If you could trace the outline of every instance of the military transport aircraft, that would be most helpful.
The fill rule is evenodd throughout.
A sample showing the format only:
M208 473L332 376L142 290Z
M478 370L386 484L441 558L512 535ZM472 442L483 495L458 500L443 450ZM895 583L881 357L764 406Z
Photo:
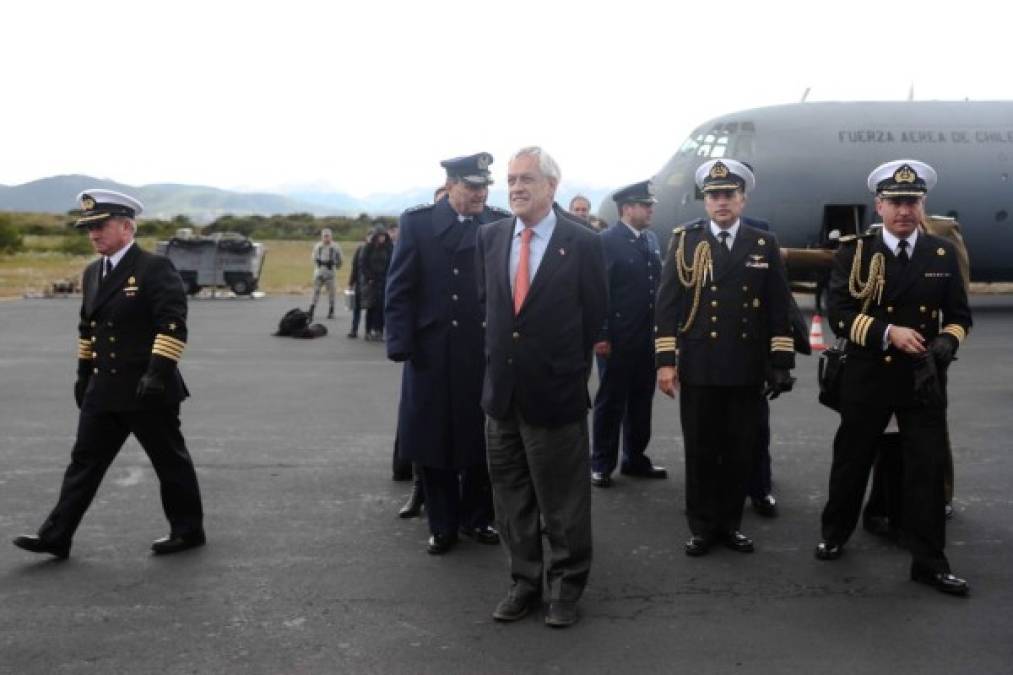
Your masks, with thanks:
M750 164L757 176L757 186L749 198L745 214L770 221L783 248L815 250L833 248L836 237L861 231L878 221L872 194L866 189L866 177L873 167L891 159L910 158L926 161L938 171L939 184L927 197L927 212L957 218L970 255L973 282L1013 281L1013 101L976 102L909 101L905 102L807 102L751 109L722 116L697 127L653 180L658 201L652 223L664 246L674 226L704 216L703 196L694 183L694 171L709 158L731 157ZM793 263L789 250L789 272L793 279L818 276L817 271ZM599 213L608 223L616 222L615 205L608 199Z

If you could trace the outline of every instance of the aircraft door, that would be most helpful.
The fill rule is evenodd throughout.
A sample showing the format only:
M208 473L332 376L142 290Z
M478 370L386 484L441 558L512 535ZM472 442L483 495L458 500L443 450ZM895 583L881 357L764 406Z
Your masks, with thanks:
M824 206L824 213L819 245L823 247L835 247L839 237L851 234L857 234L864 230L866 206L862 204L829 204Z

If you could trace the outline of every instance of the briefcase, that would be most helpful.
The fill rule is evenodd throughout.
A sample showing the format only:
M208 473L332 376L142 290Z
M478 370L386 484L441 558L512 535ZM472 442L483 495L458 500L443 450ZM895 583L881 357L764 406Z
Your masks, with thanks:
M819 360L817 373L819 389L819 398L820 403L836 411L840 411L841 391L843 371L846 359L845 349L847 342L845 338L839 338L835 344L821 353Z

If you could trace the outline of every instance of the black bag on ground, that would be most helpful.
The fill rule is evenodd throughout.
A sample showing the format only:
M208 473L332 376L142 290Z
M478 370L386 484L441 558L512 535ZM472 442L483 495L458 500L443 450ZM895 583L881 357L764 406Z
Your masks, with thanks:
M819 387L819 398L820 403L836 411L840 411L841 399L842 374L846 359L845 349L846 341L842 337L831 347L823 351L819 358L817 375Z
M323 325L318 323L314 324L310 324L310 316L308 312L298 308L288 310L279 323L278 329L274 336L284 336L296 338L313 338L325 336L327 333L327 328Z

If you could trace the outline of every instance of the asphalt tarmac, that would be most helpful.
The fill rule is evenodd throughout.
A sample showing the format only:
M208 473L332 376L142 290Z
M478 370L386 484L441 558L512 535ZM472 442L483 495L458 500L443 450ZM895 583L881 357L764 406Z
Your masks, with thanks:
M281 314L305 298L191 301L190 340L181 368L194 396L183 405L183 429L198 469L206 510L207 547L174 556L150 556L149 542L167 533L152 467L132 439L115 461L77 535L70 560L58 561L20 551L7 542L17 534L36 531L56 498L77 424L73 398L78 300L68 299L0 302L0 672L7 673L778 673L1013 673L1013 528L1011 484L1013 473L1013 296L973 297L976 325L950 373L950 417L956 467L956 515L949 525L947 550L955 572L970 579L970 598L951 598L907 579L909 558L904 551L859 529L839 562L819 562L812 556L826 493L836 415L816 402L816 358L800 357L797 389L772 404L774 476L782 516L768 521L747 510L742 529L756 540L757 553L746 556L721 548L698 560L684 556L682 441L675 401L656 396L651 458L671 471L668 481L616 478L613 488L593 491L595 558L578 625L566 630L549 629L536 613L516 624L496 624L490 614L510 582L502 549L466 542L443 558L425 554L425 522L395 517L409 484L391 482L390 462L400 375L379 344L347 339L348 314L326 322L330 335L309 341L271 337Z

